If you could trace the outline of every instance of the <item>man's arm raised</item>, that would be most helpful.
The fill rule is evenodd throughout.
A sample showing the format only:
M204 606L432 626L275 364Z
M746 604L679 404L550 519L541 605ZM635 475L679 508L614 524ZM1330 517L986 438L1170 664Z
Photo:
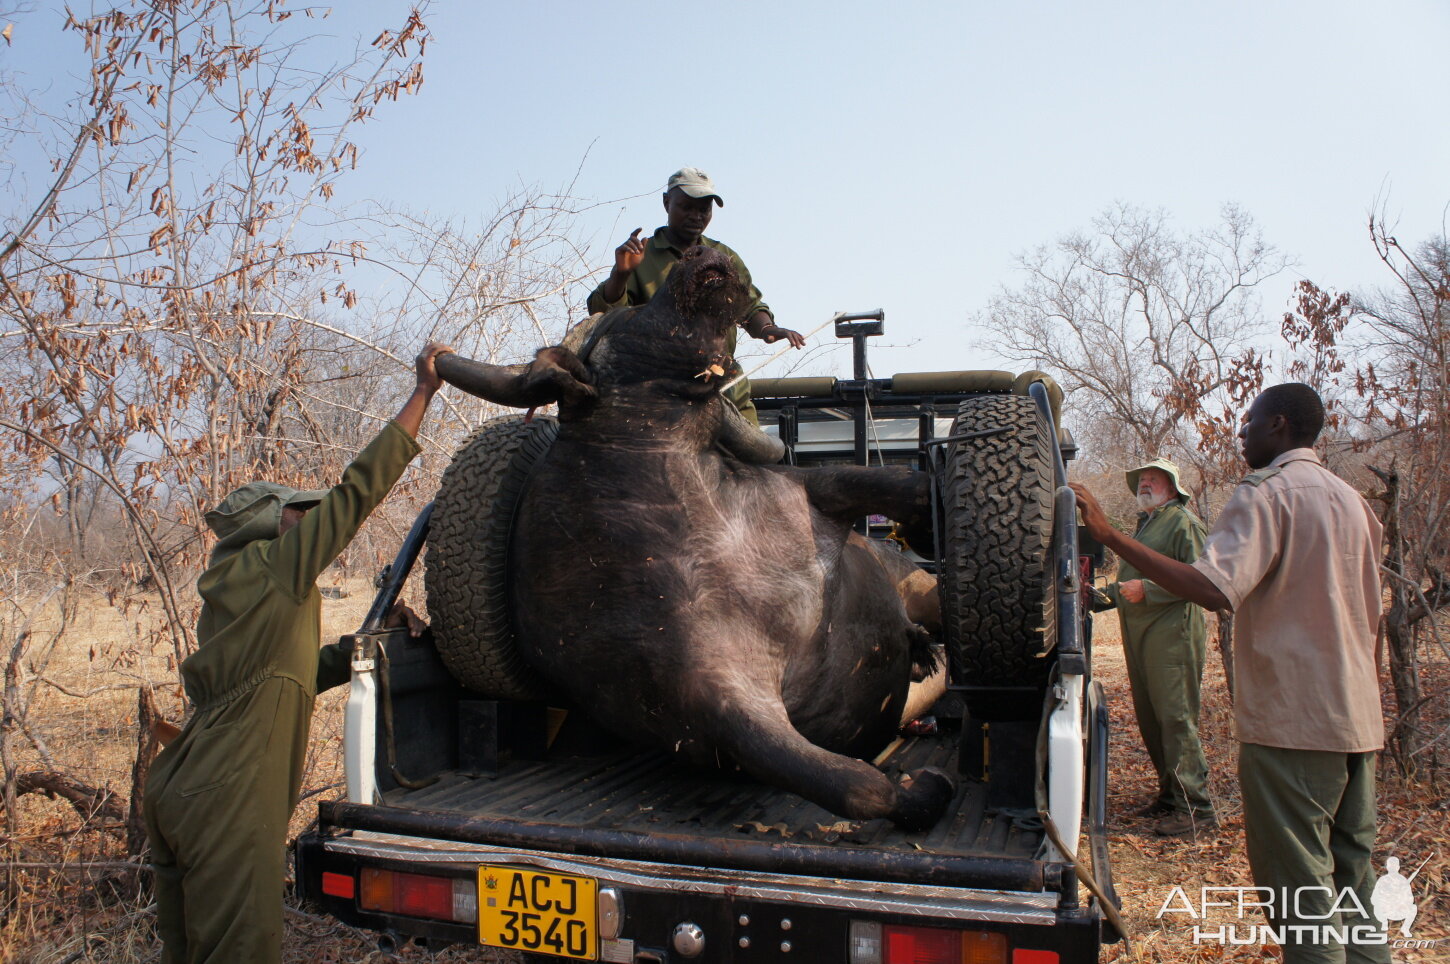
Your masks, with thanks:
M430 401L441 386L442 382L436 370L436 359L438 355L453 352L452 348L430 340L415 360L416 383L414 391L394 420L411 436L416 438Z
M608 277L598 290L604 302L610 305L620 303L625 296L629 276L643 261L648 240L639 237L643 228L636 228L631 234L615 251L615 262Z
M1090 491L1078 482L1070 485L1076 494L1084 525L1092 537L1138 569L1143 575L1168 592L1213 611L1233 610L1230 601L1210 579L1193 566L1176 560L1150 549L1112 527L1100 505Z

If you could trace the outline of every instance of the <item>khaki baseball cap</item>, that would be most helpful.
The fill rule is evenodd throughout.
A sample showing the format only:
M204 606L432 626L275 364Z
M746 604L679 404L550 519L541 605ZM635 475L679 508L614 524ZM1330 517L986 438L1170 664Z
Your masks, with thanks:
M717 205L723 207L723 200L717 192L713 182L707 174L698 168L685 167L671 175L667 183L666 191L678 187L688 196L696 198L713 198Z
M1174 462L1163 458L1158 458L1125 472L1125 478L1129 489L1132 493L1137 494L1140 476L1145 469L1157 469L1167 474L1171 480L1176 492L1185 500L1191 500L1192 496L1186 489L1180 480L1180 471Z

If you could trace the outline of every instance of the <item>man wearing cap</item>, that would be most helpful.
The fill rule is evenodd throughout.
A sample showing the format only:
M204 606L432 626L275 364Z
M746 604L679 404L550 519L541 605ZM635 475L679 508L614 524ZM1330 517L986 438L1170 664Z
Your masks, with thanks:
M1122 560L1117 581L1104 589L1118 609L1130 684L1139 730L1157 775L1157 795L1138 815L1160 817L1154 832L1164 836L1182 836L1213 826L1216 821L1207 789L1207 763L1198 734L1201 682L1206 650L1206 630L1202 609L1144 578L1132 562ZM1160 458L1126 472L1127 485L1136 494L1141 511L1134 538L1140 543L1178 562L1191 563L1199 557L1206 537L1206 526L1186 507L1190 495L1182 486L1176 464Z
M626 306L641 306L650 300L687 249L699 244L719 250L731 259L752 300L742 326L753 337L772 343L783 338L796 348L804 346L804 338L797 332L776 326L773 314L750 279L751 275L737 253L727 246L702 234L711 221L714 206L724 204L708 174L689 166L678 171L669 178L663 200L668 222L648 239L641 239L639 227L615 250L615 263L608 278L591 292L586 303L591 315ZM754 424L758 424L757 413L750 399L749 382L743 378L724 394ZM733 328L728 334L726 349L733 357L738 336ZM732 361L726 380L741 374L740 365Z
M1203 554L1191 566L1169 558L1114 530L1090 492L1074 484L1085 527L1092 535L1166 590L1214 611L1234 611L1234 731L1240 745L1238 766L1249 864L1272 925L1283 934L1284 964L1390 961L1383 934L1369 915L1375 874L1371 863L1376 821L1375 757L1385 738L1376 657L1377 628L1382 605L1378 575L1383 527L1363 497L1322 465L1312 447L1326 419L1322 400L1309 385L1290 383L1267 388L1252 404L1238 433L1250 472L1236 488L1209 535ZM1355 935L1346 945L1338 933ZM1347 887L1358 900L1342 896Z
M144 809L155 874L158 929L164 943L163 962L280 961L285 841L289 818L298 798L315 694L348 679L347 654L337 644L320 651L320 595L314 581L346 546L419 450L415 438L428 405L441 384L433 360L448 348L430 342L416 360L416 389L398 414L344 471L340 483L329 490L299 491L276 483L253 482L230 494L205 520L218 537L209 566L197 582L203 605L197 628L198 650L181 665L181 675L194 712L187 726L156 758L145 788Z

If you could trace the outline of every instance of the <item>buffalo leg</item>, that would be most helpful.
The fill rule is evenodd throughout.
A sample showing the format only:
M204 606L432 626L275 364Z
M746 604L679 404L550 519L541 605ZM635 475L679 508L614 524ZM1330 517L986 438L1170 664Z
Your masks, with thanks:
M940 604L936 578L918 567L900 553L877 545L873 546L881 563L887 571L903 604L908 619L918 626L930 645L940 635L942 626ZM910 685L900 721L904 724L925 714L945 694L947 685L947 668L940 646L928 646L925 654L922 647L913 645L913 681ZM859 535L852 533L850 539L859 539Z
M930 524L930 482L927 473L902 468L822 467L802 471L808 497L813 507L825 515L845 521L852 521L870 514L882 514L909 527L918 527Z
M926 714L947 691L947 667L944 661L922 681L910 683L900 722L903 725Z
M756 694L725 691L716 705L715 740L748 772L766 782L778 785L818 804L832 812L853 819L888 818L911 831L927 830L942 814L955 791L951 779L939 769L927 768L914 772L906 783L896 784L876 768L860 760L828 751L808 741L792 726L782 702Z

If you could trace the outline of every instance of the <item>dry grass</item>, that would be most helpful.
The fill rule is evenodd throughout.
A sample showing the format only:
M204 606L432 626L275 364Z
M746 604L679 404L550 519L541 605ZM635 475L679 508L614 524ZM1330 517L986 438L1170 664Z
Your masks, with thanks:
M1108 690L1113 722L1109 808L1114 875L1126 919L1136 935L1142 961L1159 962L1262 961L1274 955L1263 947L1194 946L1181 918L1155 916L1172 887L1248 885L1227 693L1217 656L1211 655L1205 686L1203 730L1221 828L1192 842L1155 838L1149 821L1130 816L1154 791L1153 773L1136 734L1115 618L1099 619L1095 658L1097 674ZM0 961L32 964L72 964L79 961L144 962L160 958L150 905L130 891L132 876L104 865L124 857L124 835L110 828L83 827L71 806L31 794L20 801L20 834L13 839L3 881L13 896L0 927ZM1396 961L1448 961L1450 952L1450 772L1439 766L1418 783L1408 783L1382 762L1377 867L1393 852L1410 868L1434 854L1414 884L1419 906L1415 937L1446 940L1438 949L1396 951ZM104 690L81 700L44 686L32 714L60 763L89 784L127 791L135 738L135 690ZM98 601L86 620L71 630L46 675L75 692L142 679L175 680L164 652L135 654L129 641L144 638L149 612L122 613ZM478 949L456 949L433 957L412 946L386 957L377 950L375 937L311 915L292 904L286 917L285 961L473 961L497 959ZM341 756L343 689L319 698L304 787L309 796L294 813L291 834L301 833L315 819L317 795L333 795L342 780ZM348 596L324 601L324 638L356 629L367 607L371 592L363 580L347 583ZM1437 651L1426 654L1426 693L1450 686L1450 666ZM164 712L179 715L181 694L173 687L159 692ZM1130 960L1120 944L1105 951L1104 961ZM20 867L20 863L46 863L50 867Z
M0 925L0 961L18 964L75 964L82 961L134 964L159 960L160 946L154 931L152 906L134 894L134 876L112 866L124 856L124 831L82 826L70 805L32 794L20 799L20 833L4 872L14 897ZM135 747L136 690L107 690L80 700L43 686L32 712L58 761L85 782L127 793ZM133 654L124 641L143 638L147 611L126 616L99 599L86 618L73 628L45 675L75 693L139 679L175 680L164 652ZM286 962L447 961L512 960L479 950L459 949L435 955L411 946L386 956L377 950L377 937L313 915L289 899L283 955ZM293 815L288 835L295 836L315 822L317 797L335 795L343 780L341 752L345 687L322 695L318 700L304 783L305 798ZM356 630L366 612L373 591L364 579L345 583L346 598L323 600L323 640ZM159 689L158 700L169 719L180 717L182 701L178 686ZM22 769L40 764L33 751L22 755ZM53 864L49 867L19 867L15 864Z

